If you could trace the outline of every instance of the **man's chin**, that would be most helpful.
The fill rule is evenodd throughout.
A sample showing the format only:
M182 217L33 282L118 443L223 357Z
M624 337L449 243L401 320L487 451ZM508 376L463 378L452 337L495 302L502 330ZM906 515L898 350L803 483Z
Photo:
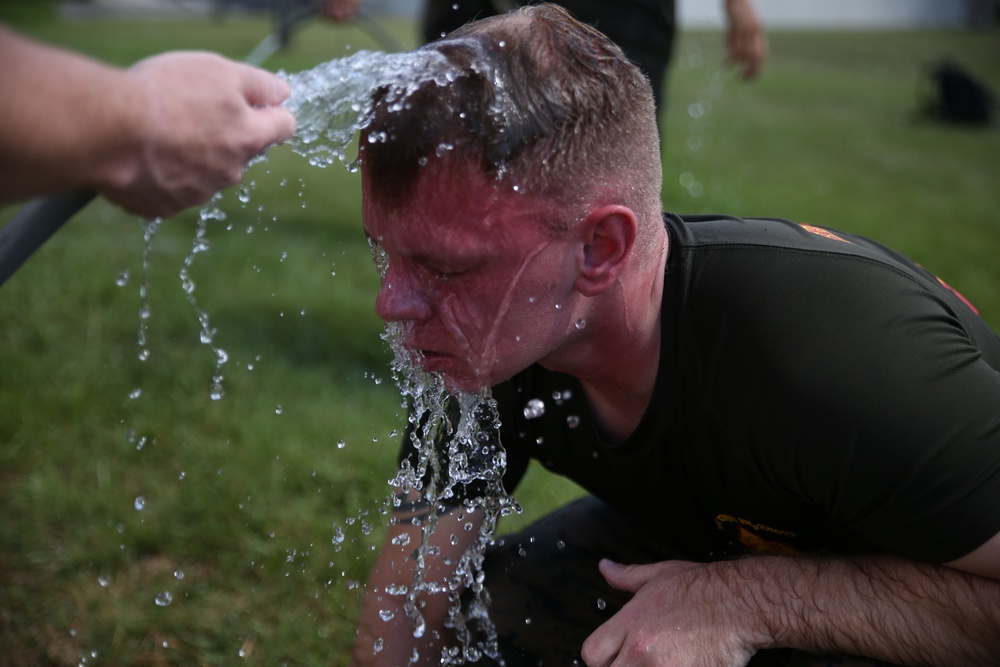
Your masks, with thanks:
M499 378L495 377L495 368L493 373L486 371L478 372L465 361L449 354L422 352L414 352L411 360L415 366L424 372L439 379L447 390L452 393L482 394L486 392L493 386L503 381L507 377Z
M475 394L485 393L490 387L490 383L482 377L444 372L438 372L437 374L441 379L444 385L448 391L454 394L460 393Z

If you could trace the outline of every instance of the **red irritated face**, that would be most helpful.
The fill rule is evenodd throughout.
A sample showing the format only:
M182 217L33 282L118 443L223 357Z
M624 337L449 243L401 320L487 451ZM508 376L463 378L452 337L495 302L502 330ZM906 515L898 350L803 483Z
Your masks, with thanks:
M397 324L404 348L425 371L440 374L448 388L472 392L491 387L532 364L560 353L571 337L582 297L573 287L581 252L571 233L554 234L546 229L545 209L537 199L487 177L474 167L464 168L429 163L405 205L389 211L364 197L364 226L384 278L374 308L383 321Z

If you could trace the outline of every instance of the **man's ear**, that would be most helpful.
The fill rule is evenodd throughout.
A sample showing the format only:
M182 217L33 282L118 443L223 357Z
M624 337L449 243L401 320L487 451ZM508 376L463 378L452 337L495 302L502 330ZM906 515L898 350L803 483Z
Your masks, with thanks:
M579 258L578 275L574 284L575 289L585 296L597 296L612 285L625 267L633 249L638 229L638 221L634 212L627 207L619 205L606 205L592 210L577 227L582 245L582 251Z

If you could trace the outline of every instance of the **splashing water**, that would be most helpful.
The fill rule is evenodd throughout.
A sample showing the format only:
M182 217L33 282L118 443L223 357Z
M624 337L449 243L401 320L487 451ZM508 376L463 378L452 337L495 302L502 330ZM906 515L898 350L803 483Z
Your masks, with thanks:
M221 373L221 368L229 359L227 352L214 344L215 329L211 326L208 313L200 307L195 296L196 285L190 274L190 269L197 255L208 251L210 246L206 237L208 220L224 221L226 216L217 206L220 197L218 193L207 206L201 210L190 252L183 261L179 274L183 291L187 300L194 310L200 325L199 339L201 343L211 348L216 361L216 371L213 375L209 393L213 401L221 400L225 393L223 383L224 377Z
M404 462L392 484L405 492L417 489L433 511L422 525L422 542L417 548L413 581L406 588L404 610L418 638L428 631L418 602L421 594L443 594L439 583L426 581L426 562L431 552L431 540L441 514L459 493L458 485L480 484L480 494L461 503L469 514L480 510L484 518L477 535L460 560L449 587L450 605L448 624L462 645L443 649L440 664L463 664L477 661L484 654L500 661L495 630L488 614L489 597L484 586L482 564L500 517L521 511L516 502L503 488L502 480L507 460L499 439L499 420L496 403L488 394L449 394L439 377L426 374L413 363L412 354L402 346L399 328L389 323L383 336L394 351L393 374L402 395L410 403L410 437L417 453L416 462ZM297 74L285 75L293 91L285 105L296 116L298 128L290 143L293 151L307 158L312 165L325 168L338 160L353 171L359 166L346 158L345 151L367 119L372 92L385 86L388 90L385 99L389 112L404 109L409 95L430 81L445 87L463 74L438 51L425 49L401 54L361 52ZM380 273L385 273L385 259L373 248L373 260ZM463 607L458 596L463 588L472 592L472 601Z
M410 436L417 461L405 460L392 483L404 493L417 489L432 511L422 526L422 540L416 551L413 582L406 588L405 613L413 624L415 637L422 637L427 630L418 599L422 594L443 594L440 584L425 580L427 558L432 552L431 539L440 517L469 484L479 484L479 495L464 497L460 506L469 515L481 510L483 521L475 538L462 556L448 587L450 604L447 626L453 630L461 645L443 648L439 664L456 665L477 662L484 654L502 663L497 643L497 634L488 613L490 598L484 585L483 562L500 518L521 511L513 497L504 490L502 480L506 467L506 456L499 438L500 422L496 404L487 390L479 394L449 393L439 376L427 374L413 363L413 355L401 345L399 326L389 324L384 335L394 352L393 373L402 394L409 403ZM472 591L471 601L461 602L462 590Z
M140 300L139 323L137 342L139 349L138 357L140 361L146 361L150 355L147 338L149 323L152 312L150 306L150 265L152 250L152 244L162 220L158 218L151 221L144 221L143 232L144 247L142 258L142 276L139 290ZM119 282L120 286L127 283L127 277L124 282Z
M339 160L353 171L358 165L346 158L345 151L352 142L355 134L363 125L370 108L370 97L378 88L386 87L390 90L386 99L390 111L401 109L409 95L428 82L446 85L462 73L435 49L423 49L415 51L391 54L378 52L360 51L346 58L332 60L307 71L293 74L279 72L290 84L291 94L284 106L296 116L297 130L290 142L292 150L306 157L313 166L325 167Z
M499 439L499 419L496 404L487 391L480 394L450 394L439 377L425 373L412 363L412 354L402 347L398 329L389 324L384 335L396 355L391 369L402 394L411 405L412 437L418 460L403 464L392 484L405 490L418 490L433 509L430 518L423 523L421 544L417 547L414 580L405 588L405 614L412 622L417 638L427 631L418 598L423 594L450 594L449 624L461 644L443 649L440 664L464 664L488 656L500 661L496 632L488 614L489 597L484 584L482 564L500 518L521 511L515 500L503 488L502 479L506 466L506 456ZM291 94L285 105L297 119L297 131L288 143L292 151L306 158L312 166L324 168L338 161L356 172L359 162L346 158L346 151L368 118L372 94L383 87L388 89L385 99L389 112L403 110L410 95L429 81L444 87L463 74L437 50L424 49L411 52L391 54L362 51L299 73L278 72L290 84ZM484 518L477 535L460 560L448 591L425 579L425 563L431 552L430 539L444 510L459 493L458 485L479 484L479 495L461 501L467 513L481 511ZM190 270L196 257L210 249L206 235L209 222L225 220L217 195L201 212L191 248L179 273L184 294L198 316L201 343L211 347L218 363L209 394L215 401L224 395L222 369L228 357L214 342L215 332L205 311L198 305ZM472 592L472 603L461 604L459 594L463 588ZM344 540L343 531L338 529L332 540L337 550ZM238 197L246 205L249 193L241 187ZM373 254L377 269L384 271L379 257ZM373 650L380 652L384 640L380 637ZM140 346L144 348L145 331L140 330Z
M395 54L361 51L349 57L329 61L309 70L291 74L278 72L289 83L291 94L284 106L296 116L297 130L288 143L293 151L307 158L311 166L326 167L340 160L350 171L357 171L358 161L349 161L345 153L369 113L372 94L381 87L388 88L387 100L391 110L401 109L408 96L428 82L444 85L458 78L462 73L437 51L427 49ZM211 348L216 361L209 392L212 400L221 400L225 394L222 366L228 361L228 353L214 343L216 331L210 324L208 313L200 307L194 293L197 286L191 276L191 268L197 256L209 250L208 221L224 221L227 215L219 207L221 191L201 210L190 252L184 260L179 275L185 296L195 312L200 326L199 341ZM144 360L149 356L146 340L148 307L144 301L139 336L140 358ZM245 184L238 189L237 197L245 205L249 202L250 194ZM144 267L148 259L152 236L156 229L154 225L147 234ZM251 164L266 161L266 154L255 159Z

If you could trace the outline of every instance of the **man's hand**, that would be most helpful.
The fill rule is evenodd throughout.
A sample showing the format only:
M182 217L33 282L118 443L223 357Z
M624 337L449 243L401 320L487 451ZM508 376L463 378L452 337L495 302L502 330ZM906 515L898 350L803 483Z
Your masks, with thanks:
M785 647L813 653L864 656L897 664L915 665L995 666L1000 650L1000 582L953 569L889 556L826 558L759 556L704 564L671 561L630 567L602 560L600 570L610 585L636 594L613 618L595 631L583 645L582 657L589 667L708 665L743 666L758 649Z
M749 0L726 0L725 6L728 22L728 29L726 38L727 54L727 62L733 65L742 64L742 79L749 80L755 78L759 73L767 56L768 47L761 23Z
M738 615L738 607L729 603L727 585L713 577L711 566L679 561L668 561L646 565L622 565L604 559L600 564L600 571L611 586L636 594L618 613L593 633L583 645L582 658L588 667L654 666L658 667L715 666L743 667L755 653L753 634Z
M350 21L358 11L361 0L323 0L322 12L329 18L335 21L341 22Z
M247 163L268 146L289 138L295 131L295 118L280 105L289 94L288 84L273 74L208 53L194 52L174 52L143 60L127 71L143 94L144 103L136 112L141 149L113 175L107 184L97 187L101 195L128 210L149 217L169 216L185 208L207 202L215 192L240 181Z

